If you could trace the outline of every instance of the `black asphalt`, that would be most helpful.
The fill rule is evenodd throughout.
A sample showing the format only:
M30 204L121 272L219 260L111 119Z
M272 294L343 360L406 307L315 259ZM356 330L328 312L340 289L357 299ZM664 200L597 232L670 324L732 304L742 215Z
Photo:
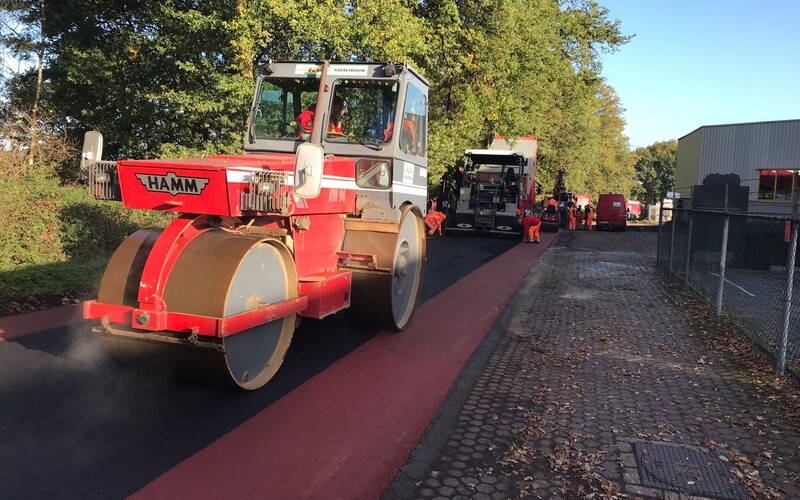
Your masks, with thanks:
M158 375L123 369L109 360L86 325L51 330L0 342L0 499L51 498L68 499L119 498L132 494L170 468L200 450L285 395L374 336L378 332L352 326L341 313L321 321L304 320L296 332L285 362L274 379L263 389L249 393L218 387L181 382ZM422 298L425 302L483 264L517 244L513 240L449 237L429 239Z
M655 268L656 233L639 232L613 233L563 232L526 279L482 345L465 368L426 435L384 494L384 499L433 498L503 499L510 498L652 498L679 499L800 498L800 428L797 383L774 378L769 361L760 363L760 353L710 334L696 325L715 320L699 307L678 306L693 303L690 295L676 301L678 293Z

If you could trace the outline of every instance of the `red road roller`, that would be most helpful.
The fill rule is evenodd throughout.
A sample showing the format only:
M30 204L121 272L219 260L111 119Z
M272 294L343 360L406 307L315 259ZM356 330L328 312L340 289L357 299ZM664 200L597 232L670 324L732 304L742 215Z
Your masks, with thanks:
M123 362L147 362L168 351L167 358L189 363L247 390L260 389L274 376L285 356L299 318L320 319L344 309L355 323L402 331L411 320L418 303L426 255L423 209L427 196L427 81L409 65L401 63L278 62L261 60L243 153L202 158L102 161L103 137L95 131L86 134L81 163L95 198L120 200L125 207L177 213L176 218L164 229L142 229L128 237L113 254L101 282L97 299L84 303L84 318L95 321L94 331L99 334L112 357Z

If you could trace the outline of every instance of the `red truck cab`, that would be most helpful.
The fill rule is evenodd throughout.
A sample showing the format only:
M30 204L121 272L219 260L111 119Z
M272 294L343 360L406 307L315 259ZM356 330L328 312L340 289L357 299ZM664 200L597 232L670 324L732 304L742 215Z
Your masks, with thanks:
M625 230L627 222L626 219L626 200L623 194L600 194L597 206L597 229L614 229Z

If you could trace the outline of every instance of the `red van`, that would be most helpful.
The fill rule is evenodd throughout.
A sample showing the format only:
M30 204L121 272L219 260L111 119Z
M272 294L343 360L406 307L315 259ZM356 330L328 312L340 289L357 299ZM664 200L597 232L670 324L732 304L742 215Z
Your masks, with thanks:
M626 198L621 194L601 194L598 201L596 213L597 227L598 230L607 229L613 229L626 230Z

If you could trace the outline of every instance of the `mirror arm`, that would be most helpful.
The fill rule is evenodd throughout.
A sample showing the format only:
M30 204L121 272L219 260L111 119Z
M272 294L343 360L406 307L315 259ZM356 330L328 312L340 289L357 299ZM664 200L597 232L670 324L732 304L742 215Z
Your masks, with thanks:
M324 110L324 101L323 94L328 92L327 81L327 77L330 61L326 59L323 62L323 66L321 71L320 80L314 117L310 139L309 143L317 144L321 144L324 124L324 120L315 118L322 117Z

